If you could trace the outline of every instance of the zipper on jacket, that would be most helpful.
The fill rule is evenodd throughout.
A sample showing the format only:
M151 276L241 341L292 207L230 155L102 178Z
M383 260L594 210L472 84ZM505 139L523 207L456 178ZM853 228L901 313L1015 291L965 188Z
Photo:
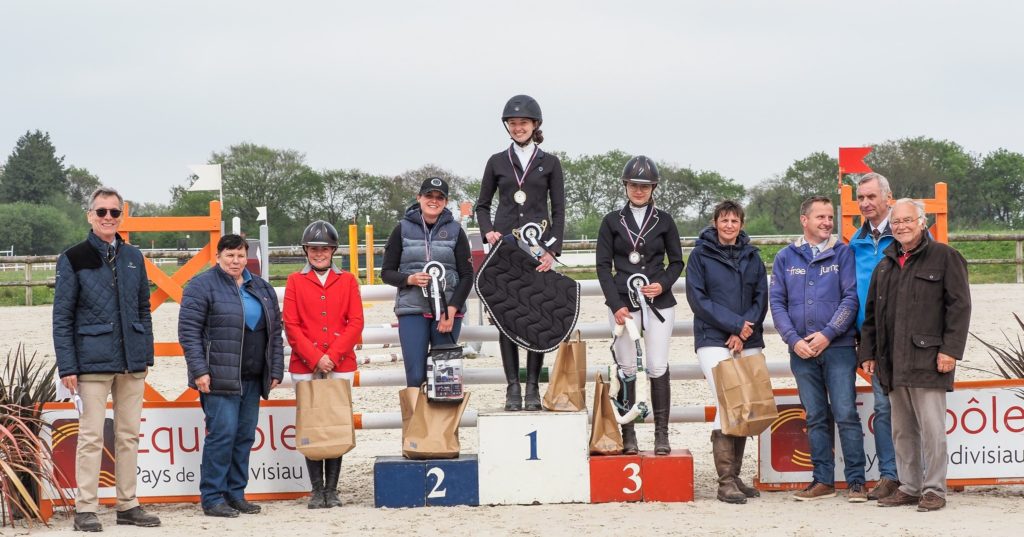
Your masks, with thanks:
M242 294L242 287L236 285L236 288L242 310L242 331L240 343L239 364L238 370L239 390L240 396L244 395L242 375L242 368L244 361L244 342L246 325L244 301Z

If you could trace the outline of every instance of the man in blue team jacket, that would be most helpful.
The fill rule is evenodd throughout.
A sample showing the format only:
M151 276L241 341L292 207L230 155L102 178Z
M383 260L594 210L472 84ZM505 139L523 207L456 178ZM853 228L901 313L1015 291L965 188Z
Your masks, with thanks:
M844 472L850 502L865 502L865 459L862 428L855 404L855 385L857 361L855 350L855 323L858 306L855 263L852 250L832 236L834 211L829 198L816 195L801 204L802 236L779 252L774 261L770 294L770 305L775 326L790 350L791 368L796 379L801 402L805 409L813 472L813 481L793 498L803 501L834 497L833 419L838 428L845 464Z
M872 172L861 177L857 186L857 200L863 224L848 244L855 254L859 303L857 327L859 333L864 321L868 290L873 271L884 256L884 251L894 240L889 218L891 212L888 204L892 197L889 181L882 175ZM888 395L883 391L877 375L872 375L872 384L874 399L874 415L872 421L880 478L877 484L868 494L868 500L878 500L893 494L899 486L891 422L891 407Z

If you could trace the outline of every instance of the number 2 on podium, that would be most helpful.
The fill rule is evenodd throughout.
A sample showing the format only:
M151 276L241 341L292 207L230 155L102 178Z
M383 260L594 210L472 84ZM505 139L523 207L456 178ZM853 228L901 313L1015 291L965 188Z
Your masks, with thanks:
M530 456L527 460L540 460L537 454L537 432L536 430L525 435L530 438Z

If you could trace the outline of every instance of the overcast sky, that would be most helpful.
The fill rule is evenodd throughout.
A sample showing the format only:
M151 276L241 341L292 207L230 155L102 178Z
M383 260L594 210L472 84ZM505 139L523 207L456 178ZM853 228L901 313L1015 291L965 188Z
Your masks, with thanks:
M814 151L920 135L952 140L980 154L1002 147L1024 152L1024 3L1008 1L671 1L359 2L171 1L23 1L0 3L0 156L6 158L20 135L35 128L48 132L66 163L86 168L133 200L167 203L169 187L186 182L186 165L206 162L212 152L243 141L302 151L313 168L356 168L391 175L432 162L462 175L479 177L488 156L510 143L498 119L505 100L522 92L536 97L544 112L545 149L592 155L615 148L694 168L715 170L746 185L755 184Z

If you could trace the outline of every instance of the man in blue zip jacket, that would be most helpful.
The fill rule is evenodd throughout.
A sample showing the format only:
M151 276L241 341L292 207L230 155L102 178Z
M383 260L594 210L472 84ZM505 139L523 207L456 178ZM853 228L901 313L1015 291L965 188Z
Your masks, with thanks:
M855 387L857 360L855 350L855 323L858 306L854 253L833 236L834 210L829 197L815 196L802 203L800 217L804 235L779 252L774 261L770 294L770 306L775 326L790 350L791 368L797 383L800 400L805 409L813 472L812 482L793 497L803 502L836 496L834 484L833 423L838 426L841 446L845 462L844 474L848 490L848 501L855 503L867 501L865 489L865 459L862 428L855 404Z
M855 254L859 303L857 327L859 333L864 322L868 291L873 271L884 256L884 251L894 240L889 220L890 213L889 202L892 197L889 181L880 174L872 172L862 176L857 185L857 199L863 225L848 243ZM874 436L880 479L868 494L868 500L877 500L890 496L900 485L897 475L897 469L891 422L891 407L888 395L883 391L877 375L872 375L872 384L874 399L874 413L871 423Z
M161 525L159 518L142 510L136 495L137 456L145 380L148 368L154 364L153 334L150 310L150 291L143 255L139 249L124 242L117 232L122 221L123 199L115 189L101 187L92 192L87 218L91 228L86 240L67 249L58 257L52 323L56 361L62 384L81 399L76 460L76 498L75 531L102 532L102 525L98 517L100 473L104 449L104 427L108 394L112 398L114 419L116 524L152 527Z

